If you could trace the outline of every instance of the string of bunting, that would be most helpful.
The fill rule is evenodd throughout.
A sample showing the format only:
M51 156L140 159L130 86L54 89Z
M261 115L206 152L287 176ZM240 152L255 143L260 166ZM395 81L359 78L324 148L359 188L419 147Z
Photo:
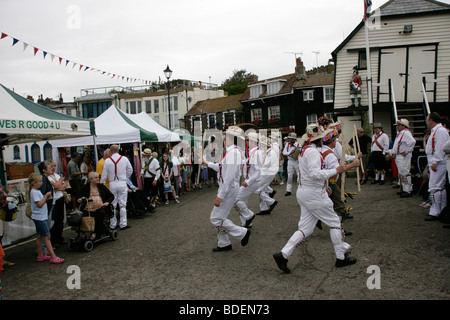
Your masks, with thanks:
M117 73L108 72L79 63L73 61L56 55L44 50L34 46L30 46L29 44L25 42L0 31L0 40L7 38L12 38L12 46L14 46L19 42L23 44L23 52L25 52L29 46L33 48L34 56L41 50L44 61L49 54L52 63L56 58L60 65L64 65L66 67L71 63L73 69L78 66L80 72L83 69L84 72L88 70L92 71L96 71L101 73L101 75L105 75L113 79L115 78L120 80L135 84L134 83L139 80L142 84L149 85L153 82L150 81L117 74Z

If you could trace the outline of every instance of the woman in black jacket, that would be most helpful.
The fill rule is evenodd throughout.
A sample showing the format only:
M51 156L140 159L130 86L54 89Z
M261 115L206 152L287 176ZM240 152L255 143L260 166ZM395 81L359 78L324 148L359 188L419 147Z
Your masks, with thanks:
M99 183L100 181L99 174L95 172L91 172L88 176L87 183L81 187L80 198L76 199L78 203L82 203L82 198L85 198L89 200L89 202L83 202L81 208L85 213L90 211L90 214L94 216L95 220L95 230L91 236L91 240L95 239L96 234L101 234L107 231L104 226L104 222L105 216L110 216L111 212L110 203L114 200L114 196L108 188L104 185Z

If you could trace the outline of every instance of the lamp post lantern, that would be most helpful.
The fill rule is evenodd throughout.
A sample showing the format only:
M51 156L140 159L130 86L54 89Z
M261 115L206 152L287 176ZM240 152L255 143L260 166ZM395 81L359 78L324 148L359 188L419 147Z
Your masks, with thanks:
M170 87L169 80L172 74L172 69L171 71L168 65L167 65L166 69L163 71L166 78L167 78L167 82L168 98L168 109L169 125L169 129L171 129L171 121L170 104Z

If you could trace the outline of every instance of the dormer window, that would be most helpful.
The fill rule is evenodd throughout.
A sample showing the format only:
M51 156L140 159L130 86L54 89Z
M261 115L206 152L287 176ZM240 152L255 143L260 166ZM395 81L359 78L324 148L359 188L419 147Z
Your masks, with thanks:
M277 79L279 80L268 81L266 82L267 86L267 94L269 95L273 95L279 93L279 92L284 85L286 81L287 80L283 80Z
M250 88L250 98L253 99L260 97L262 93L263 93L266 88L266 85L262 84L258 84L249 86Z

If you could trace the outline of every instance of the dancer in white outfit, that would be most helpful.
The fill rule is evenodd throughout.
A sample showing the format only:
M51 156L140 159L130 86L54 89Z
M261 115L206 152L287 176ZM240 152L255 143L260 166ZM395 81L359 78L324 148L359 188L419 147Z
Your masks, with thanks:
M270 184L273 180L279 169L279 145L275 141L278 139L272 136L271 138L273 145L269 145L266 137L262 135L260 145L262 150L265 150L263 164L261 170L261 183L259 188L256 192L260 199L260 212L256 215L265 215L270 214L275 207L278 203L273 197L276 192L270 186Z
M429 215L425 220L430 221L436 220L447 205L447 195L445 187L447 166L446 157L443 148L446 143L450 140L449 132L444 128L440 122L440 115L434 112L427 116L427 124L431 131L426 146L426 151L429 169L430 173L428 189L432 203L430 208Z
M327 185L327 181L331 177L355 167L358 167L360 163L358 159L354 160L350 165L339 165L336 169L322 170L322 161L319 149L322 143L321 139L325 136L322 128L316 124L311 124L307 126L306 133L302 138L305 142L302 148L299 164L300 170L300 183L297 193L297 200L300 205L301 213L297 231L292 236L280 252L274 254L273 256L279 268L286 273L290 273L290 269L287 266L288 259L297 245L311 235L319 219L330 227L330 237L333 244L336 256L336 267L341 267L355 263L356 259L348 256L350 245L343 240L343 234L339 218L333 209L333 204L329 196L331 190Z
M283 156L287 156L288 162L287 168L288 172L288 177L286 185L286 191L285 196L290 196L292 191L293 177L294 173L298 173L298 154L299 144L297 141L297 134L292 132L288 136L284 138L287 142L283 150ZM297 155L296 153L297 150Z
M251 227L255 215L248 207L248 201L250 197L261 185L261 176L260 172L263 159L263 154L258 145L258 134L254 132L250 132L247 136L249 145L248 157L246 160L246 165L244 166L245 176L245 181L243 181L238 194L235 207L239 213L242 224L245 227Z
M232 250L232 247L229 235L241 241L241 246L246 246L250 236L250 229L235 225L228 217L229 213L236 201L237 196L239 192L239 188L242 160L242 154L238 146L234 143L234 139L244 139L243 131L238 127L232 126L227 129L225 140L226 148L224 157L220 163L214 163L203 160L203 163L219 173L217 174L219 185L217 196L214 202L214 206L210 216L210 221L217 228L218 243L217 247L212 250L216 252Z
M110 147L111 157L105 160L105 162L101 176L101 183L104 184L108 178L109 180L109 190L113 193L115 198L111 204L114 208L114 216L110 220L110 228L115 229L117 225L116 208L117 204L119 205L120 215L120 220L119 225L122 230L128 228L126 206L128 194L127 179L133 174L133 169L127 157L122 156L118 153L119 149L119 145L113 145Z

